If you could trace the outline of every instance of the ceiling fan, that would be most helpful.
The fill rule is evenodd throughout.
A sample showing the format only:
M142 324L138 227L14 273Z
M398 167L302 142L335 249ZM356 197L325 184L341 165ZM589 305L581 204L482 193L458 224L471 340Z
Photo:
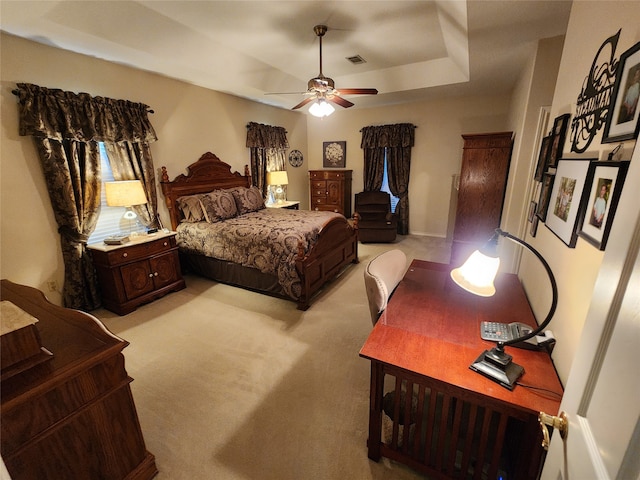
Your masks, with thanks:
M327 26L323 25L317 25L313 28L315 33L319 38L319 72L318 76L313 78L308 81L308 89L304 94L309 96L291 109L296 110L317 99L317 106L330 101L347 109L355 104L341 97L341 95L350 95L363 94L374 95L378 93L377 89L371 88L346 88L336 89L335 84L333 79L324 76L322 70L322 38L328 30ZM329 107L332 113L333 108Z

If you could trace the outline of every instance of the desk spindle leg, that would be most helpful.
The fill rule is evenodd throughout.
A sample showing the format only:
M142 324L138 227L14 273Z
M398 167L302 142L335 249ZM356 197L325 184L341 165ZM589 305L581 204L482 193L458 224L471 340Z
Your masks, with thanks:
M381 458L380 448L381 444L382 422L382 407L384 380L384 374L382 364L372 360L371 365L370 394L370 406L369 427L368 450L368 457L377 462Z

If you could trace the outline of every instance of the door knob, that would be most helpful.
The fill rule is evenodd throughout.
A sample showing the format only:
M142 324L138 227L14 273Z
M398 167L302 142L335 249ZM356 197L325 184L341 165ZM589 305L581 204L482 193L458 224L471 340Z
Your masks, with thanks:
M563 411L557 416L550 415L540 411L538 419L543 435L543 440L541 446L546 450L548 450L550 440L550 436L548 428L549 427L559 430L562 439L566 438L568 431L568 420L565 412Z

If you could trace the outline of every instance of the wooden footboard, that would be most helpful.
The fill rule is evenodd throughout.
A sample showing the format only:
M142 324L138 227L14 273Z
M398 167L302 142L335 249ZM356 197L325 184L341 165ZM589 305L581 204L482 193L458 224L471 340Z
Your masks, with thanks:
M298 300L298 309L305 310L309 308L311 299L316 292L340 273L344 267L350 263L358 264L357 219L351 224L341 218L335 218L326 224L320 232L318 241L306 256L301 249L296 263L296 268L301 281L301 294Z

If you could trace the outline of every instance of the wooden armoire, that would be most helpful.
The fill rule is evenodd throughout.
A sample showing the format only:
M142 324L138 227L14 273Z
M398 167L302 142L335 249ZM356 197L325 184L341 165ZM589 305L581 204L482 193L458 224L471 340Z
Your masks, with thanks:
M513 132L500 132L484 134L462 135L464 141L462 161L458 191L455 224L453 236L451 263L458 265L465 261L469 254L486 242L500 225L513 143Z

